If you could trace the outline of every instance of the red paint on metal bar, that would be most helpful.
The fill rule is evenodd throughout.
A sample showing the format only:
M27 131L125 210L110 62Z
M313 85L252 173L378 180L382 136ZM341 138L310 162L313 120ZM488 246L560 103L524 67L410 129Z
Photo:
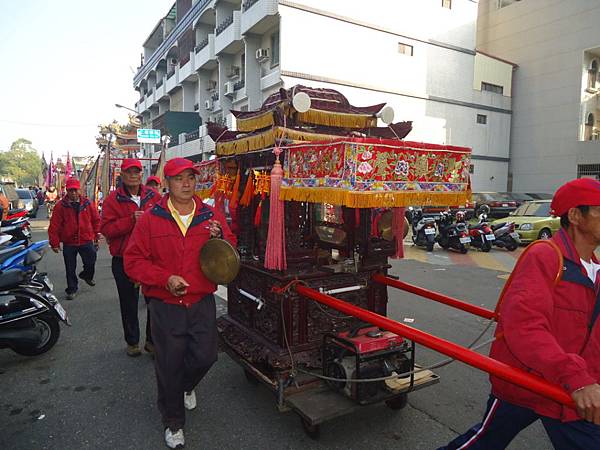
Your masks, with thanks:
M484 308L435 292L413 285L379 274L375 274L372 278L373 281L400 289L429 299L439 302L488 319L496 319L496 314L494 311Z
M575 405L569 394L559 386L551 383L538 376L531 374L498 361L456 344L364 309L298 284L293 286L299 294L342 312L402 336L422 345L491 374L497 377L567 406L574 409Z

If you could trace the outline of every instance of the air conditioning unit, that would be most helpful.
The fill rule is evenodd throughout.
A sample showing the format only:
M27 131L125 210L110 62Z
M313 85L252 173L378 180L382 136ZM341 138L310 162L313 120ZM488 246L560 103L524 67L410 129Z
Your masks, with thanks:
M225 87L224 94L227 96L233 96L235 93L235 83L233 82L227 82L225 83Z
M259 62L263 62L269 59L269 49L267 48L260 48L256 50L256 58Z
M227 71L227 77L230 78L238 77L240 74L240 67L236 66L232 66L229 69L228 73Z
M212 91L216 89L217 85L217 81L213 80L208 80L207 84L207 88L205 88L209 91Z
M179 63L178 62L177 58L171 57L173 58L169 58L169 63L171 66L175 66Z
M208 110L212 110L213 106L213 100L211 99L209 99L205 101L205 109Z

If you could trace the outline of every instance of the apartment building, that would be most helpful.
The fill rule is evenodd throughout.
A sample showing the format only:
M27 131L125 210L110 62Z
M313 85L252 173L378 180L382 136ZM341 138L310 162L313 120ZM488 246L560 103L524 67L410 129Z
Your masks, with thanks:
M134 77L134 86L141 96L136 106L145 126L155 126L171 113L187 113L199 119L198 126L188 130L170 131L172 139L168 156L183 156L205 160L214 150L214 144L201 125L209 121L221 122L234 129L235 121L230 110L257 110L266 98L280 88L298 84L339 90L356 106L385 102L395 109L395 121L412 120L414 125L409 140L465 146L473 148L473 190L505 190L507 182L512 101L512 81L515 65L496 57L493 52L476 52L477 2L470 0L373 0L367 3L356 0L278 0L178 0L156 26L144 44L144 62Z
M552 192L565 181L578 177L600 178L600 78L598 74L600 63L600 2L593 0L481 0L479 6L477 48L518 64L513 83L515 95L512 106L513 114L511 137L510 170L513 190L523 192Z

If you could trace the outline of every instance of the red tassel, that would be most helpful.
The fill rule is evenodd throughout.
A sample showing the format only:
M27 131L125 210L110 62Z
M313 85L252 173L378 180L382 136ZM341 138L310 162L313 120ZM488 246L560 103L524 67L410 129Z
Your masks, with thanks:
M229 207L233 209L236 208L236 207L239 202L240 177L240 170L238 169L235 182L233 188L231 196L230 201Z
M392 208L392 231L395 239L396 245L396 252L392 258L400 259L404 257L403 246L404 235L405 219L405 208Z
M360 224L360 210L357 208L355 208L355 228L359 228Z
M269 227L268 232L264 267L271 270L284 270L287 268L285 239L285 204L280 198L280 191L283 175L283 170L279 160L280 149L276 149L275 153L277 156L275 163L271 171L270 206L269 217Z
M251 203L254 192L254 185L253 181L252 170L250 170L247 180L244 192L239 202L240 206L248 207Z
M221 213L221 214L225 215L225 194L222 192L217 192L215 198L215 209Z
M254 224L256 227L260 226L261 222L262 214L262 208L263 202L267 195L263 192L256 210L254 220Z

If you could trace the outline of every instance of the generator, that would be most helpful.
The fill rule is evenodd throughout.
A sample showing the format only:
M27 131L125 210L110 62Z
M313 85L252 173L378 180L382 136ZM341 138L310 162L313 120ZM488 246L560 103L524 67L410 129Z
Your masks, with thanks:
M357 382L351 380L374 379L388 377L409 372L414 369L414 342L406 340L400 336L371 325L363 325L335 334L328 334L324 337L322 358L323 364L323 375L336 380L327 380L326 384L332 389L362 405L383 401L392 402L396 398L401 404L405 404L406 394L399 393L397 389L392 388L393 384L389 383L384 380L365 382ZM414 379L414 375L408 375L406 381L406 386L412 386Z

